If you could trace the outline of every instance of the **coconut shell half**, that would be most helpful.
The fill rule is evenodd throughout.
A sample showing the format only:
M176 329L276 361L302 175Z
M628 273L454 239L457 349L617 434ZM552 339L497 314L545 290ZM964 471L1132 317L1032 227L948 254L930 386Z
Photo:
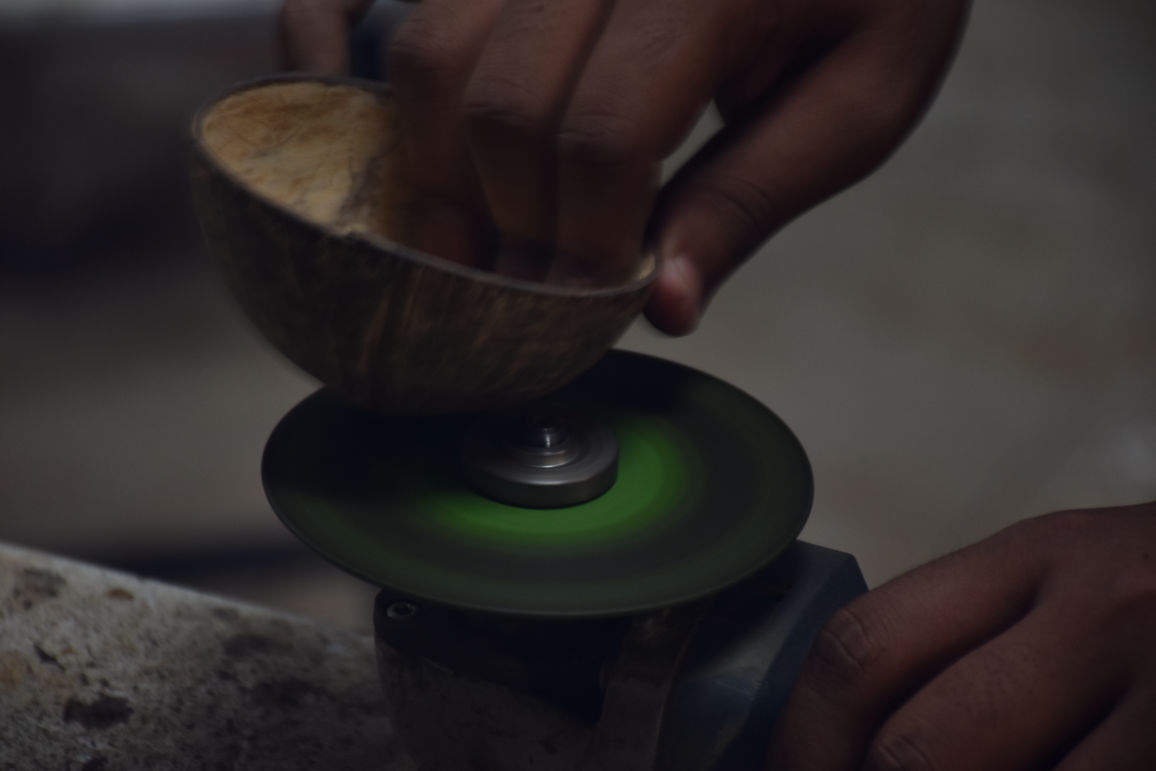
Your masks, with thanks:
M235 297L261 333L295 364L360 405L391 415L422 415L485 411L527 402L558 389L597 362L640 313L658 268L649 257L634 279L622 285L594 289L537 284L467 267L401 246L408 193L399 169L393 102L387 85L365 81L283 76L237 86L200 111L193 124L193 189L202 229Z

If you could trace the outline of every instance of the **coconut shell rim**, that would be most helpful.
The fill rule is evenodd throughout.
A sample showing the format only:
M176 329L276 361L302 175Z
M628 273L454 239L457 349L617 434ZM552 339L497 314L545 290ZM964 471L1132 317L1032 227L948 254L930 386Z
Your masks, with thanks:
M190 131L194 149L201 161L241 190L306 228L317 231L328 238L360 242L374 250L415 264L421 267L492 285L504 289L539 295L578 299L625 295L644 290L653 284L660 272L662 258L655 252L649 252L650 269L642 276L621 284L592 287L574 287L525 280L461 264L370 233L354 232L342 234L331 231L249 185L218 159L204 140L202 126L207 115L224 100L236 94L276 84L313 83L348 86L392 97L392 87L389 83L354 77L295 73L279 73L238 82L220 91L195 112Z

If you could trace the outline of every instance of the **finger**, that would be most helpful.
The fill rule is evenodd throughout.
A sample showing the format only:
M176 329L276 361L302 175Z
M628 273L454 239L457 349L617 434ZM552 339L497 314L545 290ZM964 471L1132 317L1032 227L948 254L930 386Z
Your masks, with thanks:
M489 210L504 242L497 267L500 271L541 278L555 241L555 163L552 143L558 121L590 49L610 9L609 0L557 0L548 4L537 0L510 0L496 21L466 90L463 106L472 157L480 175Z
M334 75L348 74L350 66L350 30L369 8L373 0L286 0L279 17L281 54L285 68Z
M1077 746L1064 758L1054 771L1102 771L1107 768L1116 771L1149 771L1156 766L1156 687L1149 680L1145 688L1137 688Z
M920 690L884 723L865 755L864 771L901 768L933 768L939 771L1016 771L1020 769L1048 768L1093 727L1117 700L1124 686L1124 659L1111 655L1112 646L1097 638L1099 631L1082 624L1086 611L1061 600L1042 605L1006 632L956 661Z
M660 161L676 149L709 102L710 96L731 65L730 48L744 46L744 39L764 34L761 26L753 21L770 10L755 11L745 17L733 12L737 6L765 9L772 4L675 0L658 4L644 0L621 0L615 6L577 84L558 131L558 251L571 261L559 268L609 281L625 279L636 269L643 252L643 232L657 190ZM746 25L736 24L736 18L746 19Z
M1033 603L1045 566L1043 554L1025 549L1034 533L1015 526L997 536L912 571L863 596L836 613L816 639L775 728L770 755L771 767L813 771L835 771L855 767L883 719L891 710L952 661L1002 632L1026 614Z
M943 15L944 3L915 3L878 20L871 19L782 89L768 96L762 107L727 127L665 187L651 225L654 245L672 267L660 277L648 314L656 328L675 335L689 331L717 286L768 237L802 212L862 178L882 162L914 124L934 92L948 60L963 9ZM878 4L891 11L901 5Z
M409 245L426 252L468 264L481 264L489 250L490 230L484 199L470 156L460 106L473 69L502 6L502 0L471 0L465 4L454 0L424 0L400 24L390 44L387 59L387 72L394 89L407 186L412 192L405 233L400 237Z

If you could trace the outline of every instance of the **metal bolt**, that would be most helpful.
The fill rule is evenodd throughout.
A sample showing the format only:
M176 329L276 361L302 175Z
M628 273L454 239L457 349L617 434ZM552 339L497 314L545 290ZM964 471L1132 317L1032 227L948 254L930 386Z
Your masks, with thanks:
M392 603L387 607L386 612L387 618L393 621L407 621L411 620L417 616L419 612L418 606L414 603L407 601L397 601Z
M601 495L612 486L617 476L618 454L617 442L608 426L577 412L556 413L549 408L484 419L473 424L462 440L462 466L466 480L477 492L508 505L535 508L553 508L577 505Z
M567 433L561 422L555 417L545 414L534 414L516 427L515 441L525 447L546 451L555 450L567 441Z

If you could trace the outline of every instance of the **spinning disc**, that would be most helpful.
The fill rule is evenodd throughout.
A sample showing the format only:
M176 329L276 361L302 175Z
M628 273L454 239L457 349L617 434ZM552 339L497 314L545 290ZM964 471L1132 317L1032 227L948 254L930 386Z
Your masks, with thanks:
M543 509L506 505L476 493L466 483L460 458L464 439L474 422L468 418L399 419L366 414L323 389L303 401L280 422L269 440L263 460L263 478L268 499L284 523L309 546L350 573L414 597L458 607L516 615L590 617L635 613L664 607L718 591L765 566L795 539L809 513L813 481L806 455L789 429L764 406L732 386L685 366L617 350L549 401L567 410L581 410L609 425L618 443L618 478L604 495L577 505Z

